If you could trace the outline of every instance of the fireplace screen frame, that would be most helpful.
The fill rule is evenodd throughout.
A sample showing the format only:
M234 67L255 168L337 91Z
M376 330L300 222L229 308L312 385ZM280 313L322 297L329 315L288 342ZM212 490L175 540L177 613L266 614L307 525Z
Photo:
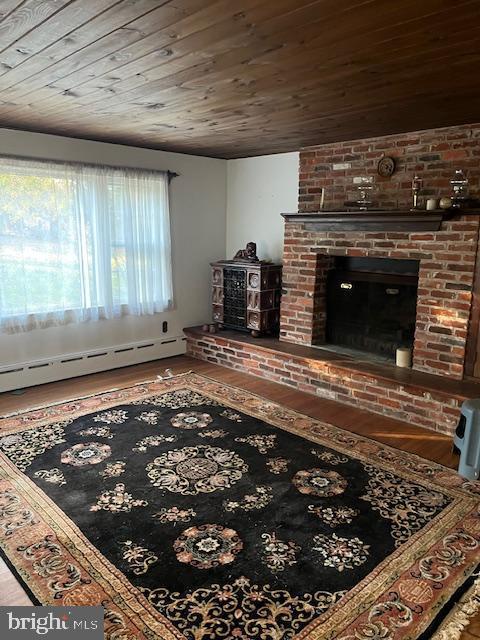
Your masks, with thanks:
M325 343L329 346L361 352L370 357L381 357L394 361L396 349L403 346L413 350L415 336L418 293L418 277L421 261L384 258L353 258L346 256L334 257L326 276L325 300L326 310L325 333Z

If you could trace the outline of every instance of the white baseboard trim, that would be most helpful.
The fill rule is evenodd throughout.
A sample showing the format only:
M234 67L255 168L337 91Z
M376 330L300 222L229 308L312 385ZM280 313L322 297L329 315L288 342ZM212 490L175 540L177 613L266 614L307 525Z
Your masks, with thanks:
M10 365L0 366L0 392L8 391L117 368L183 354L186 350L186 343L184 335L176 337L157 339L115 346L78 353L65 354L61 356Z

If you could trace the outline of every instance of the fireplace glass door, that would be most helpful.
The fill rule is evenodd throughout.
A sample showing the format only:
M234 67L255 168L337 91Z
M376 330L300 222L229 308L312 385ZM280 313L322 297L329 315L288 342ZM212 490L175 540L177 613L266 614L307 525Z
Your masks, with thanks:
M326 341L331 344L393 358L398 347L412 347L415 333L417 291L418 285L418 261L385 260L353 259L337 259L335 267L329 272L327 280L327 310Z

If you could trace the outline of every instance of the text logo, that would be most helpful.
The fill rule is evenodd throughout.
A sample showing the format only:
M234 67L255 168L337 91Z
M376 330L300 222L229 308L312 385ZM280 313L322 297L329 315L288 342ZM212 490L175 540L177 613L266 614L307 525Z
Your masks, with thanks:
M34 638L45 637L53 639L64 639L74 634L78 639L83 638L87 640L103 640L103 625L104 611L102 607L35 607L0 607L0 637L15 640L30 640Z

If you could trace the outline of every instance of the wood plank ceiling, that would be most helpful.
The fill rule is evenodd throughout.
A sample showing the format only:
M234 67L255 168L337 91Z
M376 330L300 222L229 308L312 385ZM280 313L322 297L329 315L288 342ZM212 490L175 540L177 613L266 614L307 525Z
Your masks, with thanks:
M227 158L295 150L312 144L479 121L480 95L478 72L480 57L480 2L476 0L0 0L0 126Z

